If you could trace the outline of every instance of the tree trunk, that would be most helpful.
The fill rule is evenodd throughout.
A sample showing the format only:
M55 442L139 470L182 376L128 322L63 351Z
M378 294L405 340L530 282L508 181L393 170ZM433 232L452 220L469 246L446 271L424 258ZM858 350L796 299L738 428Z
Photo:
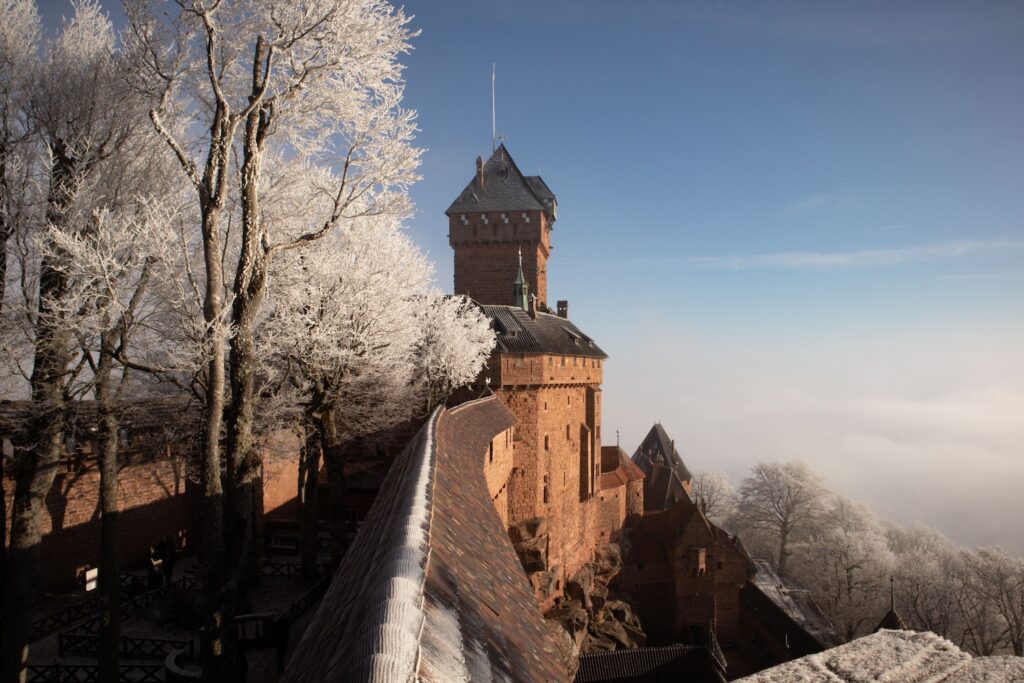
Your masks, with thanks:
M228 463L227 514L233 533L226 539L229 550L228 583L228 598L234 607L244 596L249 584L258 579L254 532L262 459L254 439L256 404L256 375L259 365L255 349L255 326L265 295L268 264L266 231L260 216L258 186L260 178L263 147L269 124L268 118L262 107L256 106L246 118L242 141L241 196L242 223L241 248L233 289L232 320L234 331L230 344L230 372L231 398L227 415L227 440L226 447ZM253 93L259 90L266 47L263 38L258 36L254 50L252 81Z
M119 421L114 403L111 376L115 333L107 332L101 335L101 350L95 378L100 440L99 466L100 480L101 538L99 572L99 610L98 677L100 681L117 681L119 677L120 628L119 619L120 591L119 573L118 484L118 441Z
M207 645L204 649L204 679L209 680L222 680L234 654L233 648L224 640L234 641L229 620L234 616L225 612L223 584L225 560L220 439L224 405L225 375L224 361L225 343L221 318L223 277L220 258L220 242L218 230L219 208L207 206L203 213L204 256L206 271L206 286L204 296L204 318L207 324L207 350L209 357L206 374L203 446L201 476L202 480L204 529L203 544L203 580L207 617Z
M327 473L330 497L328 526L330 535L331 564L334 568L339 565L348 547L347 503L344 470L346 457L344 446L341 442L335 419L331 411L327 409L322 415L318 429L321 440L321 449Z
M779 550L779 556L777 568L777 573L781 578L785 578L786 564L788 553L787 545L789 533L790 531L787 525L783 525L780 529Z
M304 475L302 494L301 517L302 552L301 565L301 573L304 580L311 581L317 578L318 574L317 560L318 552L317 517L320 457L319 432L310 424L307 428L302 464Z
M33 437L32 445L20 453L15 466L15 486L2 616L2 666L0 680L6 683L23 680L28 651L31 610L36 598L40 569L40 511L58 469L64 439L65 379L71 356L69 349L71 331L57 320L51 303L65 297L68 282L53 258L44 258L41 264L39 283L39 315L37 319L33 371L30 379L31 397L36 412L29 429ZM50 189L46 214L49 225L67 227L68 211L77 191L76 161L61 144L54 144L50 175Z

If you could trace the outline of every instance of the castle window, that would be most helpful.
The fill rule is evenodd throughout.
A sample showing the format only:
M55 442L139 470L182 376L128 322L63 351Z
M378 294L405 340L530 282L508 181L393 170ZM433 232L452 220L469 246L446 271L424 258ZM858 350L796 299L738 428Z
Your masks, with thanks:
M554 365L554 357L550 355L548 357L548 364L549 366Z
M571 405L571 395L567 395L567 405Z
M548 405L546 401L544 403L544 410L546 411L548 409Z
M489 447L489 462L493 464L494 456L494 443L492 440Z
M564 367L566 366L566 358L565 356L561 356L561 366Z
M566 439L570 439L571 438L570 433L570 425L568 424L566 424Z
M547 451L549 450L549 436L545 434L544 439L544 450Z

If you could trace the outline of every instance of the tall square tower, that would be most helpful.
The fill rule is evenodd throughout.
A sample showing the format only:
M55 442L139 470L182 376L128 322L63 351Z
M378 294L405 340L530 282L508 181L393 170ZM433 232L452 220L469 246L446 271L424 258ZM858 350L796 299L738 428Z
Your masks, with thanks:
M454 252L454 293L469 296L480 304L499 305L517 305L515 283L522 255L522 268L530 296L536 296L538 305L545 305L547 301L546 263L551 251L550 235L557 215L556 197L539 176L523 176L504 146L500 145L486 162L478 157L476 175L446 211L449 221L449 240Z

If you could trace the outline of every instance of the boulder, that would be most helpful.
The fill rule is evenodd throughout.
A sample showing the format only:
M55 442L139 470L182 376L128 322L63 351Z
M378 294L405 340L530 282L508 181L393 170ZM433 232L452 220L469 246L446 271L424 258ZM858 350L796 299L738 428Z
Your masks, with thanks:
M566 582L565 591L566 596L579 604L586 609L591 614L593 609L591 598L591 594L594 586L594 564L587 563L574 575Z
M515 549L524 570L527 574L544 571L548 569L547 545L547 535L523 540L515 544Z
M509 528L509 536L515 546L525 541L547 536L547 519L544 517L536 517Z
M618 544L608 544L596 549L594 562L595 566L595 574L603 578L606 584L613 578L618 575L621 571L623 564L621 548Z
M569 635L573 641L575 650L581 651L588 632L589 616L586 610L573 600L562 600L544 615L546 619L559 623Z
M557 580L555 572L549 571L538 571L533 573L529 574L528 578L533 589L535 599L539 605L546 605L553 599Z

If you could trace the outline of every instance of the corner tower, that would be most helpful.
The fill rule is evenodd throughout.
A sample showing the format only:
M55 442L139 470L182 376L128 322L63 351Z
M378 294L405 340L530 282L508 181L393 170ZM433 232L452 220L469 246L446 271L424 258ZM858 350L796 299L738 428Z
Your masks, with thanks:
M557 204L555 196L539 176L523 176L502 143L486 162L478 157L476 175L446 211L449 221L449 241L454 251L454 293L469 296L480 304L495 305L517 305L518 290L512 287L520 270L520 250L522 255L521 269L529 294L536 295L538 306L547 304L546 264L551 250L550 234L555 221Z

